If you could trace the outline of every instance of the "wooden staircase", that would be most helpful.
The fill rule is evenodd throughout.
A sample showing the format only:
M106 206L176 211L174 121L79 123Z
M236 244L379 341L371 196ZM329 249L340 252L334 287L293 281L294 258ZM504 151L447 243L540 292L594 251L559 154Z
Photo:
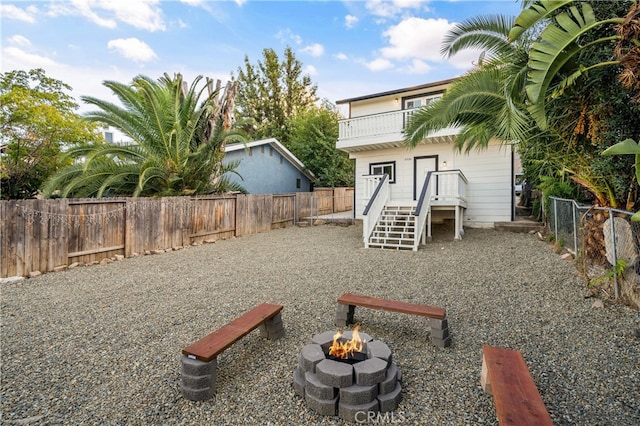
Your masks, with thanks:
M385 206L369 239L368 246L374 248L404 250L414 250L415 232L416 226L414 212L415 208L408 206Z

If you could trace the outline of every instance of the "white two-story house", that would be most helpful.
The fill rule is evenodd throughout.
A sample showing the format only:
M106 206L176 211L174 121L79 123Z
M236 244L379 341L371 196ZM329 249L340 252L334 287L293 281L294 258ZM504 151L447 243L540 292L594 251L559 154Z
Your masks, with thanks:
M495 141L482 151L460 152L454 149L453 141L459 130L455 128L443 129L429 136L412 150L403 144L405 124L413 111L440 98L453 80L445 80L412 87L340 100L336 103L348 108L348 118L339 121L339 136L337 148L346 152L355 160L355 216L363 221L363 239L366 247L400 248L417 249L420 243L431 239L431 222L440 222L446 218L455 219L454 238L461 239L465 227L493 227L494 223L514 220L513 176L514 154L511 145Z

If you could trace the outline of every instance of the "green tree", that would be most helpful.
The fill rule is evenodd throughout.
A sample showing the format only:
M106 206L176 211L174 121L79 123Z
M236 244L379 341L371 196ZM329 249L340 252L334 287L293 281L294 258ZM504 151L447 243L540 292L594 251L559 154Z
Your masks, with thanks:
M338 124L339 114L333 110L320 106L312 106L291 120L291 139L289 148L296 157L302 161L305 165L317 178L316 186L327 187L352 186L354 182L354 169L353 162L348 158L348 154L337 149L336 144L338 137Z
M1 186L0 193L3 199L18 199L34 197L45 180L58 169L66 164L60 155L63 150L76 145L99 141L101 137L94 125L81 121L75 110L79 107L68 93L72 88L59 80L47 77L43 69L33 69L29 71L17 70L4 73L0 76L0 144L2 148L0 171Z
M474 47L483 49L485 53L478 66L454 82L440 101L432 103L413 114L407 125L405 132L405 144L411 148L422 142L430 134L445 127L452 126L461 127L461 132L457 135L455 143L456 148L468 152L473 149L485 149L490 141L497 139L506 143L515 143L531 137L531 119L525 108L523 92L526 74L527 49L521 46L508 44L507 35L514 21L510 18L499 16L473 18L457 25L446 37L442 50L443 55L451 56L466 48Z
M247 55L244 60L244 68L239 67L236 79L239 84L236 102L236 116L242 122L248 123L246 129L253 139L260 139L274 137L289 148L290 138L290 121L299 113L314 105L317 100L317 86L312 83L311 78L307 75L303 75L302 63L296 59L291 48L287 46L282 62L274 50L269 48L263 50L263 60L252 65Z
M105 80L104 85L112 90L123 106L118 105L92 97L82 97L83 101L100 109L85 116L88 121L105 123L118 129L133 140L134 144L125 146L106 144L75 148L69 151L69 156L77 162L61 170L46 183L44 190L46 197L59 191L62 197L139 196L165 196L203 194L241 189L229 183L223 174L233 171L238 164L223 165L224 145L227 141L242 140L238 132L226 131L224 118L228 115L231 99L220 95L219 91L208 84L199 89L200 75L188 88L180 73L171 78L166 74L156 82L145 76L137 76L130 85ZM205 96L204 89L209 89L209 93Z
M537 25L546 25L539 38L531 47L529 63L530 70L526 90L530 103L529 109L539 126L544 129L547 125L546 104L550 97L556 98L583 76L587 76L591 70L604 66L619 65L623 67L619 77L626 87L636 90L640 89L640 84L636 78L640 69L640 7L636 1L589 2L574 0L543 0L535 2L523 2L531 5L522 11L516 19L516 23L509 35L510 40L517 40L523 33ZM612 45L615 41L616 45L612 55L600 61L591 62L580 60L594 56L584 55L585 50L596 49L602 45ZM621 5L624 13L618 13Z

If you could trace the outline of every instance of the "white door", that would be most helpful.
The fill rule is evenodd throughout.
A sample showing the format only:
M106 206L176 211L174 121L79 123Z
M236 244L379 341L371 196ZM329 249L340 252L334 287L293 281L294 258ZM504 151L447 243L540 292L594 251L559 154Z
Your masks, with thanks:
M416 200L418 199L421 193L424 182L428 172L433 171L437 171L437 164L438 156L437 155L433 156L415 157L414 160L414 193L413 199ZM432 185L436 184L432 181Z

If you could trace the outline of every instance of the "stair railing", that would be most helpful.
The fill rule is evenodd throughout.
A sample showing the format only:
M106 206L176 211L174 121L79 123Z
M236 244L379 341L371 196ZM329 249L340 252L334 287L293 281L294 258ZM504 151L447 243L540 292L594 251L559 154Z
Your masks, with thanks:
M415 228L413 250L417 252L420 242L420 240L424 232L427 219L430 212L430 203L436 189L435 185L432 185L432 179L431 179L433 172L429 171L425 179L417 204L416 209L413 213L415 217Z
M386 174L382 176L368 202L363 212L363 239L365 248L368 248L369 244L369 239L384 208L390 197L389 177Z

